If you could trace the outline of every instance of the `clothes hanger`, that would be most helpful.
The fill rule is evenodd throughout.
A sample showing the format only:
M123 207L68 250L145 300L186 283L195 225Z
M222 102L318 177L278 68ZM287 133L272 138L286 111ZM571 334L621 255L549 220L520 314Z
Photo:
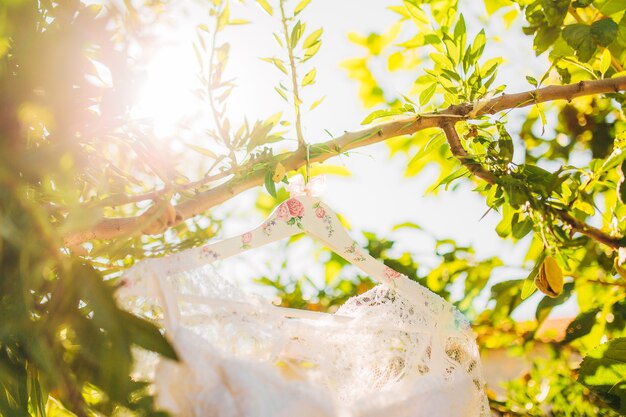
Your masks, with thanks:
M341 224L336 213L318 198L314 196L323 185L324 177L315 177L305 185L300 175L291 179L290 191L291 197L277 206L271 214L257 227L240 235L168 256L167 274L190 270L220 260L302 233L309 235L360 269L373 279L396 288L407 278L371 256L355 242ZM288 317L309 319L327 316L331 314L275 306ZM175 306L171 305L172 313Z
M408 277L397 272L371 256L352 239L340 222L336 213L329 207L315 196L321 193L324 186L324 177L320 176L310 179L310 169L309 146L306 145L306 181L299 175L293 177L287 188L290 192L290 198L280 204L261 225L241 235L168 256L167 275L200 267L285 238L304 233L314 238L377 281L393 287L406 296L414 296ZM163 279L159 278L157 293L163 302L163 308L167 310L171 319L167 320L172 325L178 321L179 313L176 304L177 299L182 301L190 296L179 295L175 300L169 285ZM334 320L352 320L352 318L331 314L276 306L286 317L311 319L332 316ZM205 298L204 302L213 303L222 301ZM202 297L193 297L195 302L202 302ZM147 260L143 263L157 262L159 260Z

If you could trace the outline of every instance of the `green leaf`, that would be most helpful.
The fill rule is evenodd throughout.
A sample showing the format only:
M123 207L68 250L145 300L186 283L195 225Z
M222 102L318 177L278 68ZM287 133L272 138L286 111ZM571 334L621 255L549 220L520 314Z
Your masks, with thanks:
M435 189L442 185L446 185L445 186L446 191L448 188L450 183L451 183L455 180L465 176L469 175L469 170L464 166L463 166L458 169L442 179L442 180L437 183L433 189Z
M601 13L607 16L610 16L626 9L626 3L622 0L595 0L594 5Z
M458 41L459 40L463 38L466 34L466 26L464 18L462 14L459 14L459 19L454 29L454 39ZM465 46L457 42L461 49L464 49Z
M433 61L444 69L452 70L454 69L454 65L449 59L446 55L438 53L431 53L429 56Z
M588 354L583 360L580 367L578 381L590 389L611 407L623 415L626 414L626 367L626 338L621 337L610 341L597 347Z
M597 321L596 316L600 312L600 308L595 308L579 314L567 327L565 337L562 342L565 344L569 343L590 333L590 332Z
M305 7L307 7L311 0L303 0L295 7L294 11L294 15L296 15L302 11Z
M275 185L273 178L273 172L270 168L266 171L265 178L265 187L268 192L271 196L275 198L277 197Z
M46 404L48 395L43 393L42 387L40 383L38 373L34 367L27 367L28 379L28 394L31 399L32 408L34 409L35 413L35 417L46 417Z
M571 25L567 25L563 28L562 35L567 44L575 50L576 54L581 61L586 62L590 60L596 50L597 44L591 35L591 30L590 26L582 24L573 24Z
M433 96L436 90L437 86L437 84L433 83L428 87L421 92L419 97L419 101L420 105L425 106L430 100Z
M618 166L625 160L626 156L626 143L624 144L615 144L614 148L612 152L605 160L601 166L599 170L595 170L594 173L595 176L599 176L603 173L609 170Z
M577 55L581 61L585 62L589 61L595 52L597 45L607 46L613 42L617 36L619 27L612 19L607 18L595 22L590 25L578 24L568 25L564 27L562 34L563 38L567 43L571 47L575 50Z
M570 4L570 0L541 0L541 4L543 7L543 12L547 20L548 25L552 27L560 27L567 13L568 8Z
M370 123L374 120L382 117L386 117L401 114L404 112L401 110L376 110L368 115L361 123L363 125L369 124Z
M290 44L291 48L295 48L297 45L303 33L304 29L304 24L303 26L299 20L294 26L292 29L290 37Z
M306 74L303 78L302 83L302 87L312 84L315 82L316 73L316 69L314 68Z
M583 8L588 6L593 3L594 0L575 0L572 4L573 7L576 8Z
M143 348L160 354L172 360L177 360L178 356L171 345L160 332L157 327L153 324L128 312L122 311L121 314L122 318L122 322L131 342Z
M482 30L477 34L471 47L470 53L470 57L472 61L474 61L481 57L486 43L486 37L484 29L480 29Z
M527 235L533 228L533 222L527 218L522 221L514 223L512 227L512 234L517 240L521 239Z
M626 204L626 161L625 162L624 160L620 166L620 177L621 177L618 184L617 185L617 195L622 204Z
M258 4L271 16L273 15L273 11L271 6L270 5L267 1L268 0L256 0L257 4Z
M564 285L563 292L559 296L555 298L544 296L538 305L535 313L535 317L539 326L548 317L553 308L564 303L571 297L573 288L574 288L574 283L568 283Z
M520 304L524 300L520 297L524 279L519 279L517 280L511 280L498 283L491 288L491 298L496 299L496 304L493 310L493 319L497 320L503 317L508 317Z
M512 139L510 135L507 131L503 123L497 123L499 137L498 141L499 155L502 159L508 163L511 163L514 153L514 147Z
M521 299L525 300L533 294L536 288L534 281L535 277L537 276L542 265L547 255L547 251L543 250L538 257L533 268L528 275L524 281L523 286L521 292Z
M516 214L512 208L509 204L504 204L502 210L502 218L496 227L496 232L500 237L505 238L511 234L511 230L513 218L513 215Z
M602 19L591 24L590 31L591 35L598 44L605 47L612 43L616 37L619 28L616 22L609 18L605 18L607 19Z
M540 193L545 196L548 196L553 188L564 180L559 177L559 171L552 173L538 166L527 164L519 164L520 171L524 176L528 183L527 186L535 191Z
M557 40L561 31L560 27L550 26L541 26L537 31L533 43L536 55L540 55L553 45Z
M534 77L530 76L526 76L526 79L529 83L535 87L539 86L538 85L538 82Z
M392 229L393 231L405 228L408 228L418 230L423 230L421 226L412 222L405 222L393 226Z

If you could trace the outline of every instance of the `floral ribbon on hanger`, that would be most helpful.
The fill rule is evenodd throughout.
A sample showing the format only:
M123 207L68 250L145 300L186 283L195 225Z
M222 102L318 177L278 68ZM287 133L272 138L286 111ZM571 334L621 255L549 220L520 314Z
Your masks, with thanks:
M289 184L284 188L289 192L291 197L300 196L317 196L321 195L324 190L325 186L325 176L321 175L313 177L305 184L303 176L300 174L298 174L289 179Z

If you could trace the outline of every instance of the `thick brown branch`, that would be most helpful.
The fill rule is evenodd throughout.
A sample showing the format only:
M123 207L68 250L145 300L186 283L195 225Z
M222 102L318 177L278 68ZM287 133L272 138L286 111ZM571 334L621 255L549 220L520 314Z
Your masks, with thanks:
M615 93L626 89L626 76L616 78L587 81L582 81L578 83L561 86L549 86L534 90L510 95L503 95L492 99L485 103L478 113L478 115L489 114L493 114L503 110L522 107L545 102L564 99L570 101L576 97L606 93Z
M528 106L537 103L563 99L568 100L581 96L616 92L626 90L626 76L618 78L588 81L562 86L550 86L531 91L509 95L505 95L472 105L468 104L452 106L438 113L424 114L420 116L411 115L400 117L354 132L348 132L334 139L312 147L311 162L322 162L342 152L380 142L399 136L412 134L423 129L440 126L443 121L455 116L459 119L467 118L470 113L474 117L486 114L492 114L504 110ZM207 191L199 193L193 198L180 203L174 208L181 216L181 221L190 218L222 203L242 192L263 183L264 179L264 172L258 171L242 179L238 177L224 184ZM141 234L141 216L127 218L105 219L90 230L72 234L65 236L65 245L72 246L93 239L111 239L124 236ZM305 164L305 149L301 148L283 157L282 163L287 170L296 170ZM591 229L578 226L569 223L574 229L591 237ZM324 152L314 152L314 149L327 150Z

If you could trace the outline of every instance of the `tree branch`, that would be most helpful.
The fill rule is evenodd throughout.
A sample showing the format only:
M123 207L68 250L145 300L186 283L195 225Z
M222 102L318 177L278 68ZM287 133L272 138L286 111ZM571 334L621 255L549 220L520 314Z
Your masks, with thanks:
M479 163L468 157L468 153L463 147L458 134L455 128L456 121L445 119L441 123L441 127L445 134L452 153L472 174L484 180L490 184L496 184L499 180L494 174L486 169ZM570 226L573 230L589 237L597 241L613 248L618 248L624 245L623 237L618 237L612 236L573 217L571 214L564 210L550 209L561 221Z
M538 103L564 99L569 101L579 96L618 92L626 89L626 76L618 78L587 81L561 86L551 86L515 94L505 95L476 103L451 106L440 112L417 115L402 116L355 132L347 132L343 135L320 144L312 145L311 162L322 162L342 152L380 142L399 136L410 135L423 129L441 126L443 122L455 117L459 120L498 112L504 110L524 107ZM210 190L198 193L195 197L174 206L180 221L190 218L222 203L242 192L264 183L264 172L258 171L243 178L238 176L229 181ZM105 219L89 230L69 234L64 237L65 246L73 246L92 239L110 239L141 234L143 218L139 216L125 218ZM602 232L587 225L583 226L577 219L563 218L573 229L593 238L603 235L607 236L606 242L612 247L617 247L616 238L606 235ZM301 148L286 155L281 155L282 163L287 170L295 170L305 165L306 149ZM462 160L468 162L465 153ZM453 152L462 152L457 147ZM324 150L319 153L314 150Z
M577 219L572 216L571 214L564 210L555 210L556 215L565 223L569 225L574 230L610 247L617 249L624 246L626 243L624 237L614 236L608 234Z

